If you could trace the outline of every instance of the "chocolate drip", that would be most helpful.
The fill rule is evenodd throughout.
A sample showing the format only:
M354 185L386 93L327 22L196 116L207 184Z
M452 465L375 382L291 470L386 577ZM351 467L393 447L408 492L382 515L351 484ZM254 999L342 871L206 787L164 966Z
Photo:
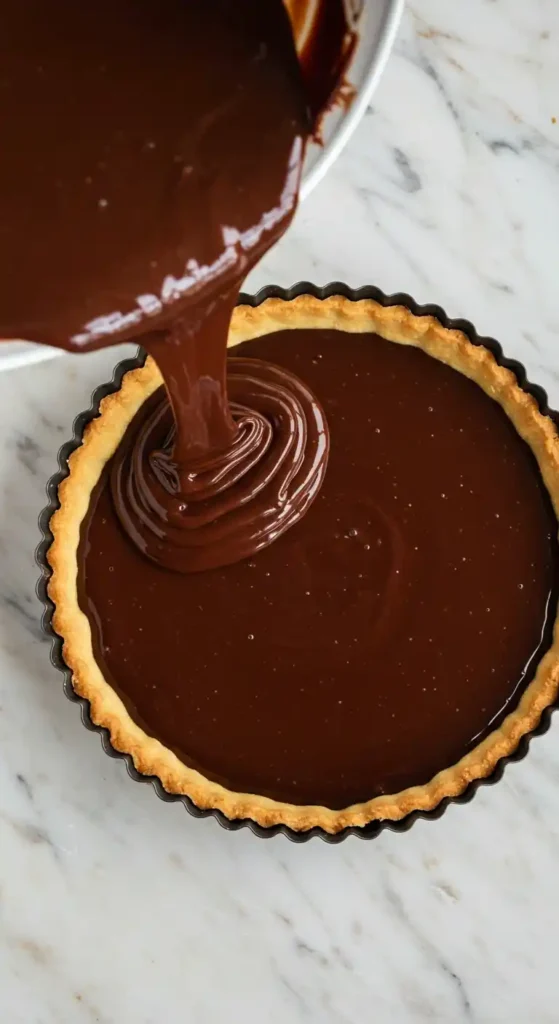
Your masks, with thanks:
M255 358L229 360L228 388L233 438L223 449L213 445L177 464L174 457L176 435L165 396L158 393L146 407L145 414L134 421L126 441L115 455L110 479L114 506L123 528L145 555L166 568L189 573L228 564L255 553L281 535L302 516L319 491L326 468L329 441L324 415L309 389L291 372Z
M347 87L340 92L344 70L351 55L356 37L348 25L343 0L285 0L292 20L307 93L314 117L319 122L321 113L334 102L347 102ZM320 138L319 124L315 124L315 136Z

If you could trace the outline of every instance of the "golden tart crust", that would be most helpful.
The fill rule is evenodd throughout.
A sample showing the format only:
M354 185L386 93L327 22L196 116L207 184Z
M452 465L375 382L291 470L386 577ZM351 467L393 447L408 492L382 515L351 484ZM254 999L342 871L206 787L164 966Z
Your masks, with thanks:
M297 831L319 826L329 833L379 820L397 821L412 812L433 810L444 798L460 796L472 781L488 777L500 760L514 751L521 739L536 727L543 711L553 703L559 691L559 620L554 625L553 642L517 705L500 726L456 764L438 773L429 783L338 810L317 806L290 805L257 795L230 791L180 762L178 757L134 723L117 694L105 680L93 656L89 621L79 607L77 587L79 531L94 487L140 405L163 383L154 361L148 358L144 367L126 373L119 391L102 399L99 416L86 427L82 445L69 457L69 475L59 485L60 507L49 521L54 538L47 556L52 572L47 592L54 603L53 628L63 639L63 657L71 671L74 690L90 701L92 721L108 729L115 749L131 754L138 772L159 777L167 792L188 795L199 808L219 809L230 819L249 818L263 826L283 824ZM462 332L445 328L432 316L416 316L403 306L382 306L370 299L354 301L337 295L323 300L304 294L290 301L272 297L257 307L240 306L235 310L228 343L232 346L268 333L289 329L335 328L347 332L374 332L394 343L416 346L475 381L492 398L500 404L534 454L556 514L559 518L559 438L552 420L539 412L535 399L520 388L512 371L500 366L486 347L473 345Z

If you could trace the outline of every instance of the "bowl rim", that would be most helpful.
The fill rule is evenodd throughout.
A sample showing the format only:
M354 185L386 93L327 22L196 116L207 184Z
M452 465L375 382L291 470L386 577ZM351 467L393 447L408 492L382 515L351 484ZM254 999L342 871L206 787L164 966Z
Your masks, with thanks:
M76 693L73 689L70 670L64 661L62 637L54 631L52 621L54 606L47 589L52 572L47 557L53 538L49 523L54 511L59 507L58 486L69 473L68 459L72 452L81 445L85 426L98 415L101 399L120 389L124 373L143 365L147 354L140 347L136 355L117 363L111 380L95 389L89 409L79 414L74 421L72 438L61 446L58 455L58 471L53 474L47 484L48 502L39 517L40 540L34 556L41 573L37 585L37 595L43 606L42 629L51 642L50 661L63 675L63 690L66 697L80 707L82 723L89 730L99 734L104 751L110 756L124 761L129 775L134 781L151 784L160 800L170 803L182 802L190 815L196 818L213 817L225 830L234 832L247 827L259 838L271 838L281 834L294 843L304 843L315 837L335 845L351 836L366 840L376 839L384 830L399 833L408 832L417 820L437 821L450 804L468 804L481 786L493 785L501 779L508 764L523 759L527 754L531 739L547 732L559 701L545 709L537 727L523 738L513 753L501 759L489 777L472 781L463 793L456 797L446 797L431 811L414 811L398 821L376 820L364 826L349 826L337 833L332 834L317 826L301 833L281 824L265 828L249 818L230 820L218 809L201 809L186 795L167 793L158 777L143 775L136 770L131 754L119 752L111 745L109 731L91 720L89 701ZM310 295L321 300L340 295L352 301L372 299L384 307L404 305L413 315L435 317L445 328L463 332L474 345L487 348L499 364L513 372L520 387L534 398L541 412L559 423L559 415L550 408L545 390L539 385L530 383L522 363L505 357L501 345L495 339L479 336L473 325L465 319L449 318L440 306L433 304L418 304L405 292L387 295L374 285L353 289L340 282L333 282L321 288L302 280L288 289L277 286L266 286L254 294L240 293L238 304L256 307L271 297L289 301L301 295Z

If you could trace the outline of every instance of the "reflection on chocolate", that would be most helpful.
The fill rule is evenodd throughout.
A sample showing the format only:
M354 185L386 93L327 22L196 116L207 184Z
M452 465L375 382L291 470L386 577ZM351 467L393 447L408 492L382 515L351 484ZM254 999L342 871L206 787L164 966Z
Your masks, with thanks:
M114 505L124 529L146 555L169 570L189 572L213 568L249 556L275 540L303 515L320 488L327 465L328 434L323 413L309 389L291 372L257 359L230 359L227 388L233 427L232 441L223 448L215 446L204 452L191 451L178 466L172 455L176 434L167 398L161 389L144 407L134 421L112 464L111 484Z
M124 534L112 504L109 469L97 489L83 527L79 561L80 602L91 623L95 657L108 682L120 694L134 719L187 763L234 790L255 792L298 804L317 803L337 808L426 781L458 760L500 722L520 694L549 643L556 602L557 523L532 454L502 410L473 382L419 351L370 336L292 330L239 346L230 362L232 378L237 360L266 359L308 383L330 421L331 458L321 492L301 521L258 555L217 570L188 575L168 572L144 558ZM144 430L160 399L154 396L129 431Z
M68 0L5 0L0 38L2 136L0 246L8 255L0 282L0 337L20 337L79 350L157 329L191 302L218 298L236 287L251 266L287 226L295 207L304 142L310 123L289 20L281 0L213 0L207 3L179 0L102 0L81 4Z
M338 98L348 106L349 90L343 87L341 80L355 41L355 36L348 25L343 0L285 0L292 21L307 92L315 119ZM319 123L314 129L319 133L320 129ZM354 89L351 98L355 95Z

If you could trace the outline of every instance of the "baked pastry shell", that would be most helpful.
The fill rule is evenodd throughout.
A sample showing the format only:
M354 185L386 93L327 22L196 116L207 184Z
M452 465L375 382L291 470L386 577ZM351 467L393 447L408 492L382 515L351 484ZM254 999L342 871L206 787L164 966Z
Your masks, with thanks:
M552 650L547 656L547 673L537 700L522 717L515 709L503 725L516 714L519 722L487 755L482 751L478 756L478 764L461 769L463 761L438 775L427 785L340 811L285 805L253 795L231 793L202 779L202 787L188 786L188 792L173 791L173 774L157 765L158 774L149 774L150 765L158 763L123 738L119 711L114 722L110 711L100 714L99 703L79 678L75 656L68 652L67 628L60 610L58 584L61 573L57 553L61 527L59 490L64 497L66 479L70 476L73 453L83 446L89 423L98 418L102 401L119 391L126 373L146 366L146 354L140 349L136 357L117 364L112 381L94 391L91 407L75 419L72 439L61 447L58 458L59 469L47 485L48 502L39 519L42 538L35 555L41 572L37 590L44 607L42 628L51 640L51 661L63 674L65 695L80 706L83 725L100 734L105 753L123 760L133 780L152 784L158 796L166 802L181 801L193 817L214 817L222 827L232 831L248 826L261 839L283 834L293 842L303 842L315 836L334 844L352 835L365 839L375 839L384 829L405 833L418 819L437 820L451 803L469 803L481 785L490 785L499 781L507 764L525 757L532 737L548 731L559 689L558 629L556 625ZM309 322L330 310L335 316L335 326L343 328L344 309L353 321L358 310L377 318L377 328L371 320L369 330L408 331L426 335L420 346L435 355L446 331L458 347L479 348L480 365L486 363L491 374L527 397L521 400L530 445L530 420L541 423L542 415L551 419L544 441L550 472L546 481L556 512L559 506L559 441L553 425L559 418L549 407L545 390L529 382L522 364L506 358L496 340L479 337L472 324L464 320L450 320L438 305L417 305L410 296L398 293L389 297L373 286L355 290L336 282L321 289L303 281L288 290L269 286L253 296L241 294L232 333L234 342L259 335L264 302L270 330L288 327L285 303L295 302L298 327L321 325ZM475 379L491 392L491 381L476 372ZM146 737L149 744L162 745ZM464 372L459 357L457 368Z

